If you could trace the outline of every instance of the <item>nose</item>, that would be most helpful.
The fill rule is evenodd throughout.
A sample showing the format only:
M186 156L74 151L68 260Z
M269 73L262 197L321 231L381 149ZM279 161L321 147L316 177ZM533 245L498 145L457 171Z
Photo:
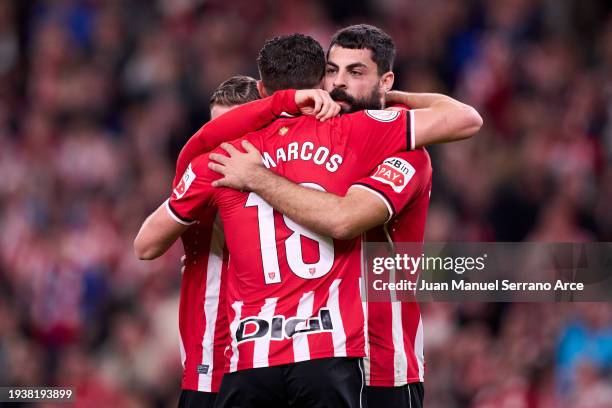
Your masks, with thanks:
M344 89L347 87L346 82L346 75L341 72L338 72L335 76L333 80L333 84L334 88L339 88Z

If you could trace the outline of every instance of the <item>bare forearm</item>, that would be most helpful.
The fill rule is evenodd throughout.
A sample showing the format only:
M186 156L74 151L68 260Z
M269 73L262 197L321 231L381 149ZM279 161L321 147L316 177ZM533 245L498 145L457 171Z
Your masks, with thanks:
M471 137L479 130L483 122L477 111L472 107L445 95L433 93L412 93L397 91L392 91L387 94L388 103L401 103L409 106L414 110L415 120L415 147L438 143L443 143L456 141Z
M152 260L164 254L172 245L184 231L188 227L175 224L169 220L165 213L164 203L159 208L146 219L140 229L134 241L134 251L137 257L142 260Z
M435 93L415 93L399 91L389 91L386 95L386 99L388 103L400 103L408 106L412 109L420 109L429 108L436 104L447 103L459 106L461 105L468 106L446 95Z
M389 213L385 204L372 194L361 189L350 189L344 197L328 192L319 191L292 182L264 168L254 171L247 188L257 194L278 211L284 214L299 224L319 234L342 240L353 238L366 231L385 222L389 217Z
M247 187L251 191L259 195L274 208L299 224L319 234L334 237L338 237L338 227L341 221L339 216L342 206L342 197L330 193L326 193L302 186L275 174L270 170L260 167L252 176Z

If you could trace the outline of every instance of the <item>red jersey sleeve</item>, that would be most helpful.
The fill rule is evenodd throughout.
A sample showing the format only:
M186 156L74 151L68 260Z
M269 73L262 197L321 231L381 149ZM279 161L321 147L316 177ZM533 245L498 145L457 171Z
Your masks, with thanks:
M430 158L424 147L408 152L401 152L388 157L379 164L370 175L355 182L350 188L364 188L376 195L384 201L389 210L390 215L389 219L400 212L424 191L429 185L432 175L432 170Z
M372 168L378 164L380 159L395 153L414 149L414 116L412 112L407 110L366 110L343 116L343 131L347 132L354 141L355 153L361 160L363 167Z
M216 190L210 183L219 178L219 174L214 172L208 168L209 159L207 154L196 157L192 162L188 164L179 182L174 184L172 193L170 197L166 202L166 207L171 217L176 221L182 224L189 225L195 222L206 208L215 205L214 197Z
M176 184L185 171L189 163L199 155L212 150L222 143L236 139L247 133L255 131L267 125L285 112L292 114L298 113L299 110L295 102L295 90L283 90L275 92L272 96L236 107L204 125L190 138L181 151L177 160L176 171L174 182Z

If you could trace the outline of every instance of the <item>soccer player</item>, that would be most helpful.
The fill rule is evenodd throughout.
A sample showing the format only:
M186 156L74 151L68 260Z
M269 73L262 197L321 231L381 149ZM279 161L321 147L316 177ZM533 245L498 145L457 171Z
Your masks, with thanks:
M234 157L210 156L225 164L213 167L226 176L215 185L249 190L258 194L278 211L318 233L341 239L351 238L365 231L368 223L386 224L367 232L367 241L422 242L431 186L431 166L428 154L424 149L398 153L383 160L370 176L355 182L344 197L307 190L278 176L262 167L258 150L247 145L247 154L232 151ZM424 369L422 324L418 304L413 302L393 303L370 302L368 308L370 357L366 361L366 375L368 387L368 403L370 407L399 406L422 407ZM349 112L366 108L380 108L384 102L385 92L392 87L393 79L392 67L395 50L391 38L376 27L360 25L341 29L332 40L328 55L325 85L335 100L340 100L344 111ZM396 93L388 93L391 102L399 102L416 107L454 102L443 96ZM473 121L463 127L464 133L471 134L478 130L482 122L477 114L471 118L461 117L455 119ZM374 195L356 194L363 188L369 189ZM413 134L422 136L420 126ZM458 131L462 128L454 121Z
M182 383L182 390L179 407L213 407L224 370L224 351L229 342L229 335L223 300L224 275L227 268L228 253L225 247L223 232L215 210L203 211L197 222L180 235L185 251L179 311L179 325L181 356L184 369ZM237 106L260 98L255 79L244 76L235 76L222 83L210 98L211 121L196 133L197 138L192 138L179 155L173 187L178 188L190 159L190 148L207 148L205 143L216 143L215 138L226 140L256 129L276 118L288 103L279 103L278 98L268 98L252 104L249 110L237 116L227 112ZM322 91L310 91L310 95L301 100L304 104L316 103L327 106L332 104L331 98L313 98ZM139 253L140 259L152 259L155 253ZM330 116L338 111L330 110ZM305 108L303 112L309 112L309 108Z
M178 407L213 407L224 370L224 351L229 342L229 334L223 300L224 275L227 268L228 254L226 250L222 226L218 220L216 211L211 209L201 215L198 221L181 235L185 252L179 311L179 323L183 369L182 392ZM237 116L232 114L217 118L238 106L260 98L256 80L246 76L234 76L222 83L215 91L210 99L211 122L202 128L188 143L179 155L173 187L177 188L190 160L189 156L194 143L203 141L213 144L216 136L224 140L236 138L273 120L286 108L286 103L270 103L260 100ZM309 113L308 104L321 104L321 109L332 105L331 98L318 97L314 91L300 101L304 106L303 112ZM155 254L139 254L142 259L151 259ZM329 116L333 115L338 110L330 109ZM324 114L322 120L328 119Z
M216 211L211 208L200 216L199 222L184 232L181 237L185 251L179 310L179 328L182 363L183 367L182 390L179 402L180 408L213 407L224 371L223 356L225 346L228 342L227 322L222 295L222 279L225 275L228 255L225 246L222 227L218 221ZM236 106L259 99L259 94L255 79L245 76L234 76L222 83L214 92L210 99L210 113L213 120ZM173 185L177 186L185 169L177 174Z
M228 343L227 320L223 311L223 296L218 297L224 285L223 275L227 265L227 253L223 251L223 233L215 219L216 213L212 208L199 215L197 223L188 228L181 236L186 251L185 268L181 291L180 324L184 367L183 390L179 406L213 406L223 370L223 352ZM191 148L203 148L200 142L210 143L216 137L229 138L225 132L232 132L237 136L260 127L264 123L277 117L282 111L318 114L318 118L323 121L339 112L341 108L332 101L328 94L320 90L295 91L295 101L289 104L276 96L250 104L249 109L238 116L230 114L221 115L237 105L259 97L254 80L247 77L234 77L222 84L211 98L211 115L213 120L196 133L198 137L192 138L182 151L177 162L177 177L173 184L176 192L185 187L187 181L181 177L186 167L185 160ZM155 247L144 250L137 241L135 250L141 259L151 259L157 256ZM321 78L317 73L315 82L294 82L301 86L317 86ZM150 218L144 223L155 230L155 221Z
M256 248L264 265L254 265L251 259L256 257L252 247L242 245L243 234L228 237L233 271L237 278L235 285L229 284L229 295L234 316L232 357L229 371L242 370L236 375L225 376L223 384L229 383L225 403L242 401L247 406L257 399L287 403L287 397L296 401L318 395L322 406L333 406L341 401L355 406L355 388L358 384L350 373L360 367L349 359L303 362L271 371L247 370L251 367L277 365L326 356L363 356L363 328L360 319L359 289L355 283L358 277L350 277L360 267L340 268L351 260L358 260L355 241L331 243L323 237L310 233L288 219L275 228L271 208L254 195L223 190L211 191L208 184L216 178L202 166L209 161L204 157L196 160L188 171L189 184L176 191L170 203L176 214L192 218L203 204L219 205L228 231L232 231L231 226L254 232L260 241ZM355 153L369 151L373 160L386 152L379 139L372 137L374 131L387 130L391 144L401 140L400 145L407 146L403 139L409 119L416 113L372 113L362 114L356 120L367 136L363 139L340 137L355 130L346 120L332 121L330 130L311 127L305 132L299 126L307 126L298 118L282 120L249 139L270 150L274 156L264 150L264 157L269 165L281 172L308 174L311 181L317 181L333 190L345 188L351 172L365 172L356 168ZM281 275L286 277L284 284L279 286L260 286L262 278L269 285L280 283ZM313 290L305 291L305 283L292 274L307 280ZM289 395L279 395L280 390L289 390ZM285 248L279 257L276 246ZM258 277L248 270L255 270L264 277ZM331 147L331 139L341 143ZM345 373L344 380L338 377L338 373ZM245 213L245 205L254 209ZM339 259L332 257L335 248ZM311 377L312 382L304 381L304 377ZM303 138L316 139L316 144ZM260 300L247 300L248 295ZM295 170L300 166L307 166L301 171ZM399 129L399 139L393 134ZM368 160L363 160L363 164L368 168ZM274 293L279 297L265 297ZM426 111L423 120L429 120ZM332 179L327 173L336 173ZM178 228L169 223L168 228ZM303 380L293 382L293 377ZM279 51L287 51L286 46Z

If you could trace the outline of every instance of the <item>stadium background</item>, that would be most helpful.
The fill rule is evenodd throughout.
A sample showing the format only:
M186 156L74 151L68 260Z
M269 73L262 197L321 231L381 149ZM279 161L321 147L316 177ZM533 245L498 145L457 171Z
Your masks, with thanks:
M0 1L0 326L0 385L69 385L77 388L78 406L133 407L175 406L179 394L180 367L176 324L180 247L153 263L139 262L132 253L132 240L141 222L168 194L175 158L184 141L207 119L210 91L228 76L240 73L256 76L255 58L266 37L298 31L314 36L325 48L334 29L356 22L377 24L391 34L397 43L396 90L446 92L477 107L486 121L483 130L470 141L432 148L434 183L427 233L428 241L612 241L612 18L610 2L570 0L487 0L281 1L159 0L105 1ZM610 304L424 304L427 407L612 407L612 309Z

